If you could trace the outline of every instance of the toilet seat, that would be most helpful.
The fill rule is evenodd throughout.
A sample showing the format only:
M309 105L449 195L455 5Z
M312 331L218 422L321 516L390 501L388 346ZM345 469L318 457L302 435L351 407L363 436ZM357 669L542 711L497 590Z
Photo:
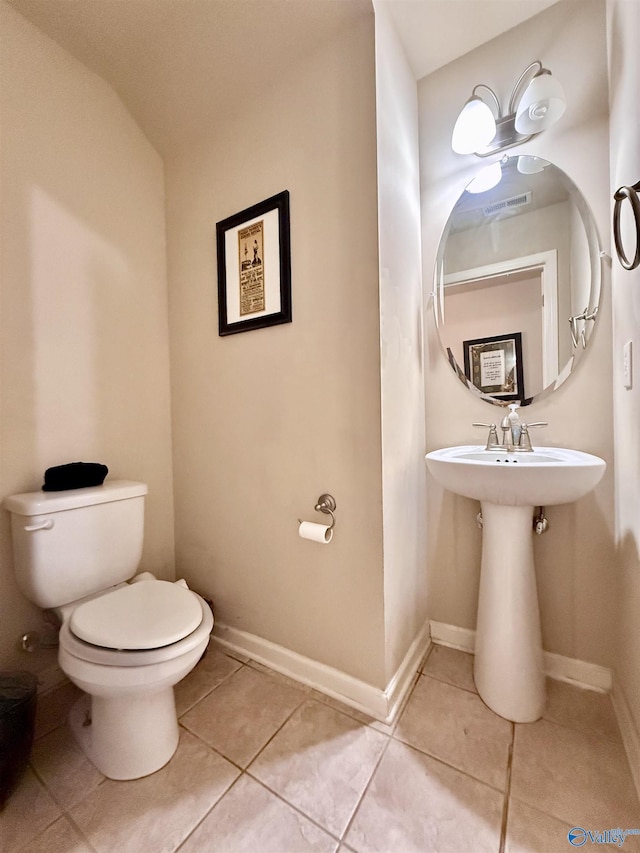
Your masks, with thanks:
M209 636L213 627L213 615L210 607L201 597L192 591L185 591L194 598L200 609L200 622L196 629L181 640L158 648L138 650L119 650L94 645L76 637L70 630L70 619L64 622L59 633L60 650L80 660L108 667L142 667L171 660L188 653L202 642L204 638ZM147 586L146 582L138 586Z
M175 643L192 633L202 621L202 611L198 600L192 592L182 586L162 580L155 580L124 586L80 604L72 613L69 622L70 631L78 639L98 647L117 650L136 651L161 648Z

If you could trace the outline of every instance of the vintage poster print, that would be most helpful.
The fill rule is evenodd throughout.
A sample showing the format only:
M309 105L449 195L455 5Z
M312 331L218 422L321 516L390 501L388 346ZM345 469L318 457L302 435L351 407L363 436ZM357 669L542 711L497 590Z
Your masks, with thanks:
M486 352L480 352L480 387L493 386L504 386L506 377L505 364L505 353L503 349Z
M218 329L220 337L292 322L291 289L291 257L288 190L255 204L216 223L216 246L218 305Z
M264 221L262 220L239 230L238 235L239 261L240 315L244 316L265 310L264 241Z

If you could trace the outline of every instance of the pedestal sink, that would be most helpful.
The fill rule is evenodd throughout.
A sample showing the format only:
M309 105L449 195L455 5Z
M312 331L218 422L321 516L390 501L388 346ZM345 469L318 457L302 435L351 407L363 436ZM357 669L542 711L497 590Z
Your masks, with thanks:
M515 722L531 722L542 716L545 700L544 677L540 622L532 544L533 511L535 507L572 502L584 496L595 487L604 474L606 463L597 456L575 450L545 447L529 452L507 452L475 446L457 446L429 452L425 457L429 472L448 490L481 502L483 525L482 559L475 648L474 677L479 694L486 704L499 715Z

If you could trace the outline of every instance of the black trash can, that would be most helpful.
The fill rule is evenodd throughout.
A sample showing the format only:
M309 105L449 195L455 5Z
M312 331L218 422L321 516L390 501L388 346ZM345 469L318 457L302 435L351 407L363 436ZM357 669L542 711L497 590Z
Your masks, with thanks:
M31 673L23 670L13 672L0 672L0 809L3 807L8 797L17 784L28 762L33 741L37 696L37 677Z

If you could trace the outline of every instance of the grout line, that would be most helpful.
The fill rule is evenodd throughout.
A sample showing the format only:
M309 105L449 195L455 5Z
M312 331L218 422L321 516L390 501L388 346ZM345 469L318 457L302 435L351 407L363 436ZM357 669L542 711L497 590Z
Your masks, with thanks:
M226 675L216 684L181 712L178 716L178 720L195 708L195 706L212 694L215 690L241 670L244 665L242 664L236 669ZM237 659L235 663L240 663Z
M599 730L582 727L578 725L566 722L561 722L555 719L548 717L543 713L542 717L535 721L537 723L543 721L560 727L589 737L594 736L599 739L605 740L609 742L624 746L622 738L619 730L615 733L609 733Z
M60 808L60 813L33 838L19 849L26 849L60 820L63 819L70 823L78 833L83 842L95 853L95 849L88 839L85 834L80 828L70 814L70 809L82 803L85 798L73 803L68 807L61 803L55 795L53 787L50 787L31 760L27 763L36 778L56 805ZM88 792L87 796L95 791L105 782L107 777L104 777L95 788Z
M440 757L424 748L418 746L413 743L404 740L396 734L397 726L396 726L390 736L395 740L402 744L411 748L418 752L431 758L448 767L453 769L474 780L502 794L506 792L491 783L474 775L468 771ZM510 745L509 750L509 761L514 737L513 730L513 723L511 723L512 728ZM459 688L455 685L448 685L456 689L458 689L469 694L471 691L465 691L464 688ZM492 715L497 716L491 709L488 709ZM477 693L470 694L476 696L482 701ZM419 681L416 679L416 684L412 689L411 693ZM397 721L399 723L399 716Z
M208 817L238 782L242 777L244 771L241 771L239 775L232 782L223 792L220 796L212 805L201 818L173 850L172 853L177 853Z
M201 736L190 730L187 725L179 721L179 727L185 730L188 734L197 739L208 749L216 754L234 767L240 772L244 772L244 768L235 761L222 753L221 751L210 744Z
M333 839L340 843L348 831L363 798L387 749L391 739L391 734L372 729L379 735L387 739L375 764L370 777L362 793L356 803L342 835L337 835L314 819L288 800L277 791L269 787L267 783L252 774L251 769L253 764L264 750L305 702L312 702L323 706L336 713L348 718L351 722L355 722L364 727L371 728L368 724L354 718L347 712L327 704L309 694L291 713L287 719L265 744L260 751L251 761L244 772L252 779L260 784L284 803L299 813L314 824Z
M372 783L374 777L385 755L391 741L391 735L386 736L387 741L383 748L370 776L363 790L354 807L354 808L345 828L342 833L339 840L343 842L350 830L352 826L361 805Z
M70 824L75 828L78 833L80 837L87 845L93 853L96 853L96 848L91 844L89 840L85 834L77 824L70 814L70 813L65 811L64 813L65 817Z
M244 770L247 771L267 747L280 732L286 724L290 721L293 716L308 699L309 697L305 696L287 716L285 720L278 727L268 739L260 748L256 754L251 758Z
M507 779L504 797L500 842L499 853L504 853L506 844L506 840L510 795L512 771L515 742L515 724L511 723L512 733L507 765Z
M340 843L340 837L318 822L317 820L306 813L299 807L289 801L281 794L277 791L271 788L262 780L254 776L248 770L243 774L262 787L288 807L290 808L321 830L333 840Z
M431 673L423 672L421 673L423 676L459 689L464 691L473 695L480 696L476 688L472 689L450 681L443 677Z
M421 660L417 668L417 674L424 674L424 669L435 647L434 642L430 641L427 651Z
M450 763L446 760L436 755L418 747L411 743L402 740L393 736L390 737L402 746L420 754L437 763L471 779L475 782L482 785L503 796L505 795L505 790L497 787L493 784L472 774L456 765Z
M623 748L624 751L624 744L620 734L608 734L600 730L591 729L563 722L547 717L544 715L537 720L533 724L544 722L572 732L586 738L596 738ZM625 750L625 755L628 763L628 757Z
M305 703L310 702L320 705L346 717L352 722L356 722L364 727L371 728L368 724L354 718L346 711L336 708L317 699L308 693L303 699L289 715L286 719L265 743L251 760L244 770L249 771L252 765L271 742L290 720L293 716ZM384 737L390 737L389 734L372 729ZM259 781L257 777L252 777Z
M308 693L301 691L302 697L299 702L287 716L264 744L260 747L258 751L249 761L245 768L206 741L203 737L190 729L187 723L183 721L182 717L186 715L186 711L178 720L178 724L191 734L196 737L209 748L243 772L251 765L282 728L289 721L293 715L309 697ZM240 672L248 664L241 664L243 665L225 678L221 684L232 676ZM249 667L247 667L254 673L262 671ZM216 685L207 695L210 695L220 685ZM192 706L191 711L202 699ZM268 673L260 673L268 677Z
M62 817L66 816L66 812L56 798L52 794L49 788L40 776L32 762L29 761L26 769L31 769L38 783L44 790L56 806L60 809L60 813L56 814L34 837L23 843L20 843L20 848L26 848L37 839ZM9 797L13 796L17 791L20 785L24 783L25 772L23 771L17 785L9 792Z
M253 659L249 659L242 665L250 670L267 676L280 683L303 692L309 696L314 688L285 674L277 670L273 669L267 665Z

